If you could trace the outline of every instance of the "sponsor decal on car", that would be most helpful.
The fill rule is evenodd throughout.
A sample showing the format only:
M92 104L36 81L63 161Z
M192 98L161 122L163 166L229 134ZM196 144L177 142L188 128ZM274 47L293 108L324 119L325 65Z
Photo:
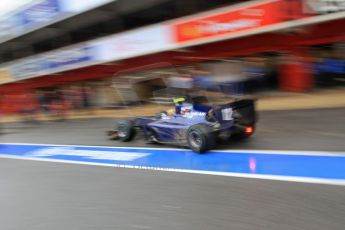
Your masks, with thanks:
M204 116L207 114L203 112L191 112L189 113L184 115L184 117L191 118L197 116Z
M233 110L230 108L226 108L221 110L222 115L222 119L226 121L233 120Z

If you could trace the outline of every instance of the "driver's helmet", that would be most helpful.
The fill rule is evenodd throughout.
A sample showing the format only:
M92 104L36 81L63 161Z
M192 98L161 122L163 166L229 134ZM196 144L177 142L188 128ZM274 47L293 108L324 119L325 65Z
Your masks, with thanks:
M185 102L187 100L183 97L177 97L179 98L174 98L173 101L176 105L177 104Z
M175 114L179 114L177 115L181 114L181 110L183 103L184 101L185 103L185 98L181 97L177 98L174 98L173 101L175 104Z
M182 97L178 98L174 98L175 108L175 113L179 115L185 116L191 113L193 109L193 105L188 103L185 103L186 99Z

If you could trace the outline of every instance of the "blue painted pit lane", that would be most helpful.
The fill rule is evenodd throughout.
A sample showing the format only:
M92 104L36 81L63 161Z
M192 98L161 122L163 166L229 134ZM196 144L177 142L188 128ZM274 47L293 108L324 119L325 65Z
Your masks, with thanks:
M83 164L92 164L121 167L132 167L150 169L160 168L160 170L197 172L205 174L227 175L251 175L257 178L268 176L278 177L284 180L284 178L294 178L330 180L345 182L345 153L310 152L266 151L214 151L204 154L196 154L188 150L181 149L141 148L104 147L88 146L77 146L26 144L0 144L0 157L9 158L37 160Z

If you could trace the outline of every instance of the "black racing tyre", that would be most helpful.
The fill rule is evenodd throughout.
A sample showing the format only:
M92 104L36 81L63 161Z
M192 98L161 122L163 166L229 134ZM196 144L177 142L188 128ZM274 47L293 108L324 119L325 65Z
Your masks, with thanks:
M133 121L128 120L118 121L118 137L120 141L126 142L132 140L135 134L135 131Z
M215 146L215 137L210 127L204 124L198 124L190 127L187 132L187 141L188 145L192 151L198 153L202 153L206 152L211 149Z

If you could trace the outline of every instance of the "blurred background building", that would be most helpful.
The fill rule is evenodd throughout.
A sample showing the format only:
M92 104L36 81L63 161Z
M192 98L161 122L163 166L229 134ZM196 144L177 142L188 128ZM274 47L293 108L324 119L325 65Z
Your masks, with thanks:
M188 78L192 79L196 86L211 91L219 90L226 94L249 94L286 91L293 92L308 92L314 89L344 86L345 78L345 1L333 0L258 0L245 1L211 0L56 0L34 0L2 16L0 20L0 108L2 113L28 112L37 109L46 110L111 106L124 99L117 93L134 89L125 85L129 83L136 86L138 97L127 101L138 101L152 97L152 91L163 87L168 84L177 85L181 82L188 86Z

